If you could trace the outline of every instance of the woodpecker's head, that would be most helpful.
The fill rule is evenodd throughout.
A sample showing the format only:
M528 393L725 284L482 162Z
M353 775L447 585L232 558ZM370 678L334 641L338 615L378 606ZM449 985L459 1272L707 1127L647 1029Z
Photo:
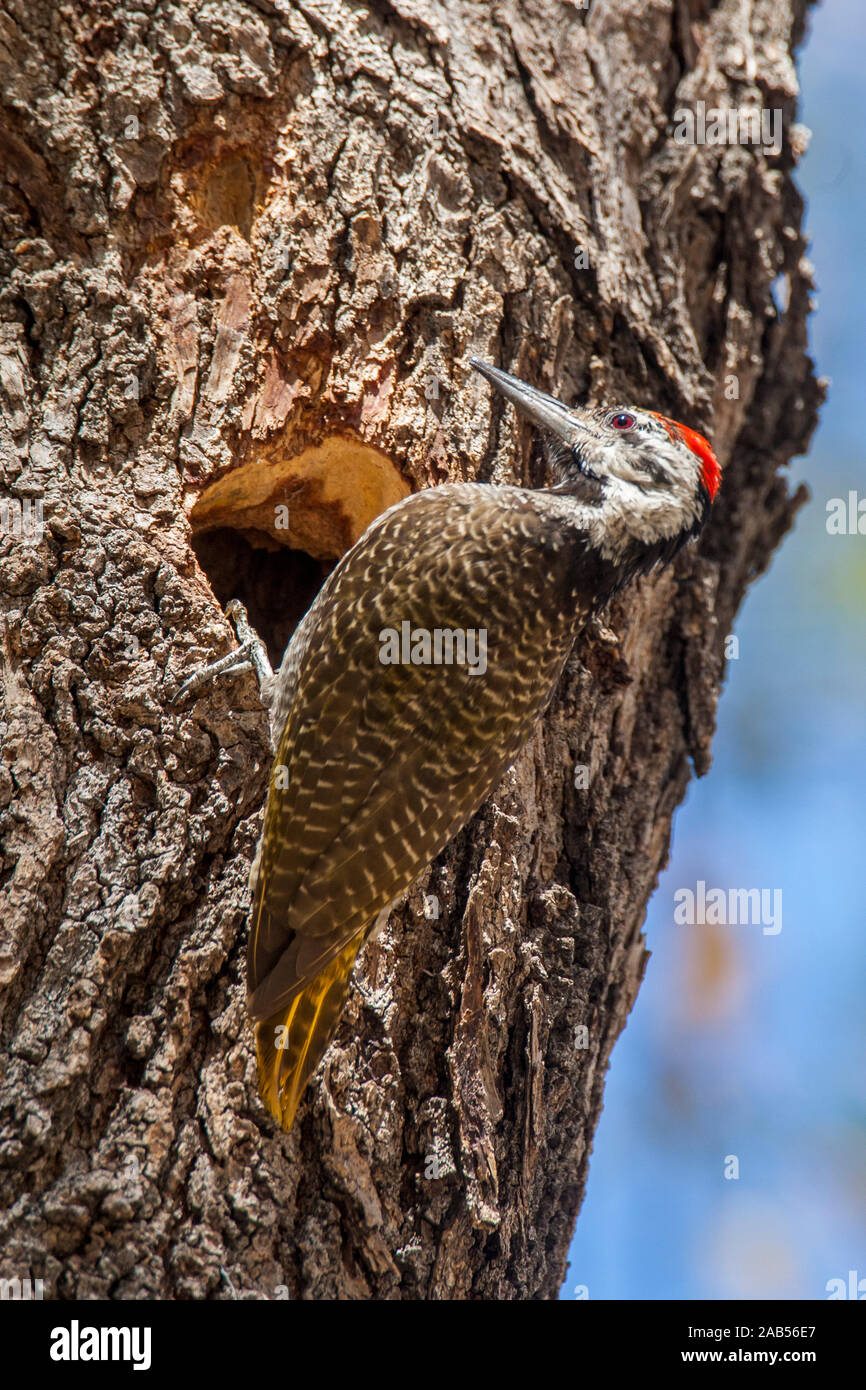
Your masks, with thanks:
M552 456L560 481L552 491L573 494L587 510L586 526L592 541L607 559L617 562L640 547L647 552L648 566L660 560L666 563L687 540L701 530L719 488L721 472L710 444L702 435L659 414L626 406L597 409L570 408L510 375L473 358L470 363L531 421L554 436L556 443Z

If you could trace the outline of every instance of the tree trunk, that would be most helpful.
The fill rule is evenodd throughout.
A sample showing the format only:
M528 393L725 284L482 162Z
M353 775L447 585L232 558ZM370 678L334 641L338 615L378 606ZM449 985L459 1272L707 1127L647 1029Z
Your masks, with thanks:
M50 1298L554 1298L563 1279L611 1050L634 1001L647 957L641 926L688 779L707 770L727 635L748 583L764 569L797 508L778 469L807 445L821 394L804 349L810 282L792 167L803 144L792 51L802 36L806 0L499 0L494 6L466 0L88 0L58 9L44 0L10 0L0 22L4 161L0 588L4 702L0 772L3 1078L0 1118L4 1272L42 1278ZM620 646L589 637L575 651L543 723L501 787L432 868L360 960L344 1021L286 1137L258 1101L243 982L248 885L269 766L267 723L251 674L225 678L185 701L175 696L190 671L235 645L222 605L240 596L276 660L328 569L378 512L407 491L455 479L542 482L545 466L530 432L466 365L472 352L565 399L651 406L710 433L724 467L723 492L703 541L663 575L631 585L606 615ZM698 104L782 111L782 145L680 143L677 109Z

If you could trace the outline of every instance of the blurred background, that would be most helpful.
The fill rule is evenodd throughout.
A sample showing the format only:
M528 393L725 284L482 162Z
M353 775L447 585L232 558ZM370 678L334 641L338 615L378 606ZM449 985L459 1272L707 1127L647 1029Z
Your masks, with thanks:
M866 7L861 0L828 0L811 14L809 37L800 54L801 120L814 134L799 171L818 286L818 306L811 322L812 356L832 385L809 456L792 464L792 485L806 480L813 496L765 577L751 589L738 621L739 656L728 663L710 776L693 785L675 820L671 862L651 903L645 930L652 957L636 1006L614 1053L563 1298L586 1285L590 1299L828 1298L828 1280L866 1280L866 907L866 621L866 535L828 535L827 502L856 490L864 500L866 254ZM759 926L676 926L674 892L700 880L709 886L782 888L782 931L764 935ZM725 1179L726 1156L739 1159L739 1179Z

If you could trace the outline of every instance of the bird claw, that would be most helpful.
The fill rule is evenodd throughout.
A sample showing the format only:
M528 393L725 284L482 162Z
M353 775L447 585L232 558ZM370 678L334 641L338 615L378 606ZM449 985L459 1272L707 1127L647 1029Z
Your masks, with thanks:
M226 613L234 625L241 647L236 655L244 655L241 669L250 664L256 675L260 691L264 699L274 678L274 672L270 664L265 646L249 622L245 607L238 599L231 599L227 605Z
M592 618L590 626L590 630L593 637L603 645L612 648L619 647L621 638L613 630L607 627L597 618Z
M253 669L255 673L263 703L267 703L267 698L274 674L263 644L249 622L245 607L239 600L233 599L226 605L226 615L232 621L240 644L238 648L215 661L193 672L173 697L172 703L178 703L209 684L218 676L233 676Z

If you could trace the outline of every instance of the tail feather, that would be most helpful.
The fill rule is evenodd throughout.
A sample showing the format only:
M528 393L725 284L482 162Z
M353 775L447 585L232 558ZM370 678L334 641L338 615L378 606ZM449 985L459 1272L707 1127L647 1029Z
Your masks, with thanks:
M363 930L356 934L334 958L286 1004L268 1018L258 1023L255 1028L259 1086L262 1097L271 1115L287 1132L291 1129L303 1090L326 1050L345 1002L350 974L365 934Z

